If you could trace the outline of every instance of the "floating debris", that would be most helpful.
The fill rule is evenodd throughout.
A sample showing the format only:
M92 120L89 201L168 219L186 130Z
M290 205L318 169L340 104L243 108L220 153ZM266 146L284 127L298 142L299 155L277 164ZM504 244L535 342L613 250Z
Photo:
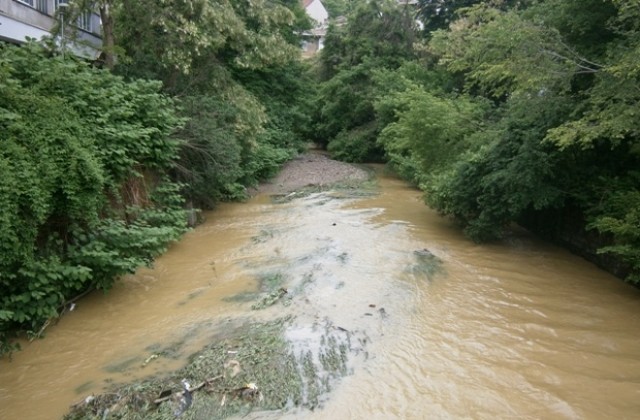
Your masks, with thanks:
M174 410L174 415L179 418L187 410L191 407L193 401L193 397L190 385L185 378L181 382L183 386L184 391L182 393L176 394L176 398L174 400L174 404L176 407Z
M224 367L226 371L230 371L228 375L232 378L238 375L241 371L240 364L237 360L233 359L224 363Z
M333 382L348 373L347 356L368 357L363 349L366 338L361 331L350 332L329 322L317 331L310 327L304 330L305 336L309 331L311 340L299 342L303 347L292 347L287 338L292 330L286 327L294 318L286 317L269 323L247 324L224 331L204 350L192 356L187 366L175 373L163 378L158 377L114 388L102 394L88 396L73 406L64 418L69 420L113 418L169 420L178 417L190 419L205 419L224 418L246 414L255 409L264 410L285 410L294 406L313 409L322 405L324 396L333 386Z
M442 260L434 254L428 248L424 248L419 250L415 250L413 253L417 260L417 263L411 266L411 272L417 276L426 276L428 280L432 280L435 275L443 273L442 264Z
M288 294L288 290L284 288L279 288L279 289L266 295L258 302L252 305L253 310L263 309L267 307L272 306L282 298Z
M150 362L158 358L160 356L157 354L153 354L146 359L144 361L142 364L142 367L146 367Z
M435 259L435 255L428 249L426 248L422 248L424 249L414 251L414 254L418 256L425 257L434 257Z
M235 395L246 400L253 401L262 401L264 398L260 392L256 384L254 383L249 383L244 386L235 390L234 391Z

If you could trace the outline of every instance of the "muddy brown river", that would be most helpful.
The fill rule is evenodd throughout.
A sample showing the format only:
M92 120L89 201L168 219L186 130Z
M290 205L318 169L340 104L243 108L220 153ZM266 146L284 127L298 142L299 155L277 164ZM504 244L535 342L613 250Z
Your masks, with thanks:
M75 309L47 330L45 339L26 344L10 361L0 360L0 419L60 419L69 405L109 386L178 369L188 357L239 316L263 321L286 313L296 317L286 334L295 347L311 343L313 326L321 322L366 335L368 344L351 362L349 374L336 382L317 410L294 409L276 413L253 412L244 418L409 418L631 419L640 417L640 292L583 260L516 228L502 243L479 246L465 239L456 227L424 206L419 193L396 179L379 174L379 195L356 198L320 192L279 204L262 195L242 204L226 204L206 215L207 222L187 234L150 268L124 279L107 294L96 293L80 301ZM259 276L276 272L294 294L287 307L279 303L260 311L251 311L251 303L231 298L255 290ZM152 358L158 347L175 342L172 356ZM440 262L434 269L420 264L420 258L434 258Z

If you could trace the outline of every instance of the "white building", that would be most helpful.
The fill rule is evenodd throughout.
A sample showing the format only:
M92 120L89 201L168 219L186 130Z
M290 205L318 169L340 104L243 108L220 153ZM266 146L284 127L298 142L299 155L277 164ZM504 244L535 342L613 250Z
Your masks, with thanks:
M320 0L303 0L303 5L308 16L312 18L316 22L316 26L326 24L329 17L328 13L326 9Z
M56 13L60 4L67 3L67 0L0 0L0 40L17 44L24 43L28 37L40 40L43 36L51 36L51 31L60 18L60 14ZM102 43L100 33L101 27L99 14L91 13L82 13L78 19L72 22L65 22L67 25L71 23L74 33L77 37L78 42L70 42L66 45L75 53L82 56L95 57Z
M304 33L304 41L302 46L303 52L303 56L309 57L314 55L323 48L328 24L329 15L321 0L302 0L302 4L308 16L312 19L314 26L312 29Z

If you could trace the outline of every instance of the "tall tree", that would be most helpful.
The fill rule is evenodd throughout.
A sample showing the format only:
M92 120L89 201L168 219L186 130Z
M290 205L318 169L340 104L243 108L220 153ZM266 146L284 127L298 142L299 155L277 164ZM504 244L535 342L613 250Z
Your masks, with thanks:
M378 160L382 159L382 149L375 143L379 128L376 123L374 104L378 89L373 82L373 77L376 71L384 69L395 69L414 57L413 45L417 28L412 15L407 8L399 6L396 2L384 1L372 1L359 4L349 16L347 24L343 26L331 26L320 59L321 77L325 81L320 87L319 113L316 117L317 133L316 142L327 145L334 155L342 159L355 161Z
M566 45L557 31L526 18L516 10L503 11L483 4L466 9L460 19L453 23L448 31L440 30L435 32L429 43L429 50L439 58L439 63L451 72L463 74L466 81L466 88L494 98L506 97L516 92L538 92L546 90L568 90L575 73L581 71L595 71L594 66Z
M418 10L417 15L423 26L424 33L428 36L432 32L439 29L447 29L451 23L461 17L460 12L469 7L481 4L487 4L491 6L505 10L517 7L523 7L531 3L533 0L492 0L488 2L481 0L418 0Z

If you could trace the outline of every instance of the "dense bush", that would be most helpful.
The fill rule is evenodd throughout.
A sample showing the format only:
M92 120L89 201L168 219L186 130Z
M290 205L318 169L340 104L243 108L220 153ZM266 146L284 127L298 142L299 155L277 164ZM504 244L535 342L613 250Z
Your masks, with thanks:
M186 229L186 220L177 186L158 177L170 168L177 155L177 144L169 135L183 123L176 115L171 100L159 93L160 84L146 81L128 82L105 71L97 70L74 60L48 56L42 47L35 45L20 47L0 46L0 144L0 268L0 338L6 351L9 333L21 328L34 335L48 319L56 315L67 300L90 288L108 289L118 277L150 262Z
M179 163L173 172L175 179L185 184L185 196L194 206L212 208L218 201L246 198L246 187L272 174L286 160L303 148L304 136L310 131L306 128L310 104L307 93L311 86L305 82L306 67L299 62L299 33L310 25L299 2L291 0L275 3L264 2L188 1L170 0L161 4L131 2L116 10L116 32L127 58L116 66L115 71L131 78L148 78L162 80L164 92L178 98L182 115L189 119L184 128L173 137L180 141ZM187 21L190 31L181 30Z
M319 74L323 82L318 91L318 111L315 115L316 142L329 148L333 155L339 159L357 162L382 160L384 152L376 140L381 128L376 119L374 104L377 99L387 88L374 82L376 73L383 69L396 69L414 56L412 45L415 38L416 28L415 23L408 9L399 8L395 3L383 1L372 1L365 3L357 3L348 16L349 24L345 26L330 26L325 45L320 57L320 67Z

